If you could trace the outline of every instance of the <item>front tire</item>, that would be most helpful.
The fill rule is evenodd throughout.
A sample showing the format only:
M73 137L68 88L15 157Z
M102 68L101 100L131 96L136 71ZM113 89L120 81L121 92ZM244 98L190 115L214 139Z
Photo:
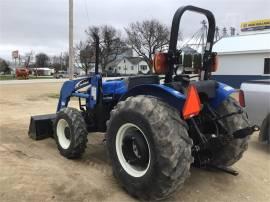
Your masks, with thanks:
M184 183L189 174L190 165L193 161L191 154L192 141L189 137L187 132L186 125L181 119L179 113L173 108L155 98L144 96L136 96L120 102L111 113L111 117L108 123L106 136L107 142L107 148L111 161L114 175L128 193L135 197L146 200L153 200L166 198Z
M56 141L58 149L60 153L60 154L69 159L73 159L78 158L84 153L86 147L87 141L87 136L88 132L87 131L85 122L82 115L81 114L77 109L71 108L64 108L57 113L57 115L55 123L55 130L54 137Z
M231 166L242 158L243 154L247 149L248 148L248 144L249 136L247 136L247 137L239 139L232 139L229 143L222 147L219 151L215 153L211 161L212 166L213 165L222 166ZM243 113L237 114L223 119L223 123L228 132L227 136L229 137L230 136L236 131L244 128L249 127L249 121L248 121L246 112L244 111ZM235 112L239 111L240 109L243 110L242 108L234 98L230 97L221 104L217 110L218 113L222 116Z

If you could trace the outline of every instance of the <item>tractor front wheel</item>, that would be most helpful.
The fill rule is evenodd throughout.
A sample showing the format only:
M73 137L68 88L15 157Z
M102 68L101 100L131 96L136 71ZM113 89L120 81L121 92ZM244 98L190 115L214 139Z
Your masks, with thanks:
M85 150L87 142L87 136L88 132L87 131L85 122L82 115L81 114L77 109L71 108L64 108L57 113L57 115L55 123L55 130L54 137L56 141L60 154L69 159L79 158L81 155Z
M116 107L112 110L110 119L107 125L107 131L106 136L108 153L110 157L115 177L118 179L126 191L133 196L145 200L151 200L162 199L167 197L184 183L185 179L189 176L190 165L193 160L191 153L192 141L188 135L185 123L181 119L178 111L157 99L145 96L131 97L124 101L119 102Z

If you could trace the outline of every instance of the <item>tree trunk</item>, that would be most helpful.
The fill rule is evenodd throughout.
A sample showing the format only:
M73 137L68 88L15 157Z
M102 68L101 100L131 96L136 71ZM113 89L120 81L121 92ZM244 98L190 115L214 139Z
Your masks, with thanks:
M153 65L151 61L148 61L147 63L149 67L150 73L151 74L155 73L154 72L153 69Z
M150 53L149 56L147 59L147 63L149 67L150 73L151 74L153 74L154 73L153 68L152 58L151 60L152 56Z

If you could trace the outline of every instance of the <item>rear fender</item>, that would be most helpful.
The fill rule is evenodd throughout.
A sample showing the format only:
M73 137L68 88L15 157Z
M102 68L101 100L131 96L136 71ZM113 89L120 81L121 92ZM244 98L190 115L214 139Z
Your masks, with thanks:
M232 87L227 85L223 83L220 83L219 81L218 86L216 90L216 95L214 99L213 97L210 101L210 104L212 107L217 108L222 102L228 98L231 94L236 92L236 89L232 88Z
M128 98L128 97L141 95L152 96L157 98L161 100L166 103L175 108L180 112L181 112L185 101L186 97L185 95L169 87L163 85L155 84L147 84L145 85L140 85L135 87L131 89L120 98L120 101L122 101Z
M163 85L153 84L148 84L146 85L140 85L133 88L124 94L120 99L120 101L122 101L131 96L144 95L156 97L166 103L180 111L182 111L186 98L187 97L183 94L169 87ZM210 105L215 108L216 108L233 93L237 91L233 88L223 83L219 83L219 84L216 90L216 96L210 100Z

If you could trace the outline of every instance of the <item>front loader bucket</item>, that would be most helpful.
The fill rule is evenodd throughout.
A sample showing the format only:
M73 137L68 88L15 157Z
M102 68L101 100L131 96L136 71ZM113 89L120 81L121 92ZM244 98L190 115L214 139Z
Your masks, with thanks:
M31 116L30 124L28 133L29 137L35 140L41 140L53 136L53 127L56 116L56 114L49 114L45 115Z

